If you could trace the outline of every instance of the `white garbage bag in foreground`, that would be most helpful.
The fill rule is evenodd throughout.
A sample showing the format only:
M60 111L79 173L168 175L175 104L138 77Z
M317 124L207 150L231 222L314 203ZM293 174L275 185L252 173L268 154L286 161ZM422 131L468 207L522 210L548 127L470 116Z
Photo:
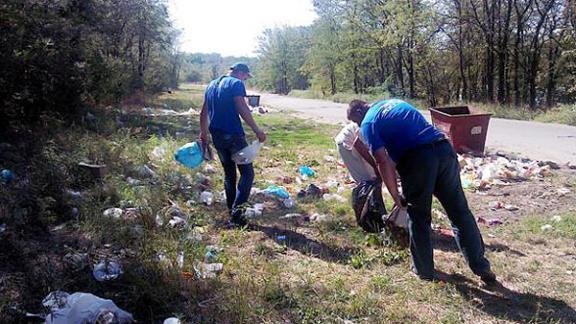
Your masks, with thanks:
M44 306L50 308L51 311L46 318L46 324L90 323L133 323L133 315L117 307L113 301L108 299L103 299L92 294L79 292L71 294L65 292L57 291L49 294L43 301Z
M234 154L233 154L232 158L236 164L242 165L244 164L248 164L252 163L255 159L257 155L257 154L262 146L262 142L261 144L258 140L252 142L252 144L251 144L239 151Z

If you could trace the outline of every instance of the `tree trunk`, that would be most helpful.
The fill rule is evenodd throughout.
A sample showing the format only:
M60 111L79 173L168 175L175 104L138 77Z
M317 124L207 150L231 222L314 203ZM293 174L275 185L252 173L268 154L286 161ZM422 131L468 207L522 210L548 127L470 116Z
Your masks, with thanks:
M401 45L397 45L397 62L396 67L397 71L396 72L398 80L399 85L402 90L404 90L404 86L403 69L403 56L402 49Z

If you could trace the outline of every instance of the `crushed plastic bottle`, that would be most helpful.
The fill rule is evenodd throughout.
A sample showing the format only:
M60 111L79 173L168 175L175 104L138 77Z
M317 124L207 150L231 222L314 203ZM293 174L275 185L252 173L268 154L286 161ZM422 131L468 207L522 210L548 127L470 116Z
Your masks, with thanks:
M184 266L184 255L185 257L184 251L180 251L177 253L177 257L176 262L179 268L182 269Z
M123 271L119 263L115 261L102 261L95 265L93 271L93 275L96 280L100 282L113 280L118 278L123 272Z
M101 298L92 294L79 292L71 294L59 291L49 293L49 295L43 299L43 305L50 309L50 314L46 315L45 324L52 324L83 323L115 323L124 324L133 322L133 315L117 307L112 300Z
M257 155L257 154L262 146L262 145L263 144L256 140L246 147L232 155L232 160L237 164L241 165L248 164L252 163L255 159Z

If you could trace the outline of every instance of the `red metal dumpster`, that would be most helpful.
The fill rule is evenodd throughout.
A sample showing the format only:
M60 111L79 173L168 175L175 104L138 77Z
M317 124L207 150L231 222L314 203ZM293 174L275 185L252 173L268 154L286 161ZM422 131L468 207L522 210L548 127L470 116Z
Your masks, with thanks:
M457 153L470 153L478 155L483 155L484 151L487 132L490 118L492 114L482 112L473 107L467 106L454 106L450 107L438 107L430 108L432 122L436 128L445 133L451 142Z

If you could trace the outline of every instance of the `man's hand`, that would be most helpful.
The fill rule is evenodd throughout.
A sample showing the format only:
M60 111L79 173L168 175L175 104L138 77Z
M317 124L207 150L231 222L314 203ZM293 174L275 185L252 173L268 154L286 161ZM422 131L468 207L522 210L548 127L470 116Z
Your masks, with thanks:
M199 139L204 143L208 143L208 134L205 132L201 132L199 136Z
M259 129L255 131L255 133L260 143L264 143L266 141L267 137L265 133L261 130Z

